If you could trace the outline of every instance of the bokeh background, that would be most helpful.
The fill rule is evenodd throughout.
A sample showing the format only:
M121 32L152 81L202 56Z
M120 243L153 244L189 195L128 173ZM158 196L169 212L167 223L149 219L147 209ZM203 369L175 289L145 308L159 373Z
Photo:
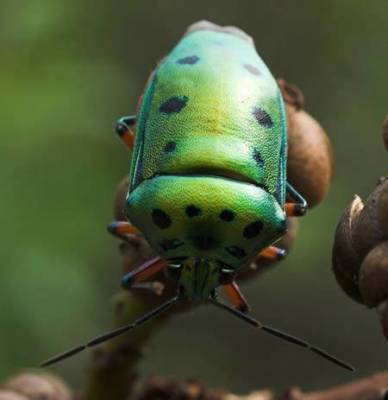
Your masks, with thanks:
M0 231L0 380L23 367L34 366L50 355L111 327L111 297L119 285L120 272L116 241L106 233L105 226L111 219L112 202L117 183L128 172L129 154L113 134L116 117L132 113L147 76L157 61L175 44L189 24L204 18L220 24L236 24L254 37L258 51L275 74L299 85L305 93L308 111L320 121L331 137L336 161L336 173L328 198L304 218L296 245L288 259L259 281L245 285L244 290L257 316L275 326L300 335L352 362L358 369L356 375L351 375L299 349L260 334L215 308L203 307L177 317L152 338L140 367L144 373L200 378L210 385L241 392L268 386L283 388L289 385L299 385L306 389L324 387L387 368L388 345L383 338L375 314L350 300L338 287L331 272L331 247L337 219L355 192L364 196L372 190L378 177L387 172L387 157L380 138L380 123L387 112L388 58L387 12L388 4L385 0L320 1L193 1L161 0L157 1L47 0L2 2L0 15L1 162ZM54 368L77 387L82 385L88 354L70 360Z

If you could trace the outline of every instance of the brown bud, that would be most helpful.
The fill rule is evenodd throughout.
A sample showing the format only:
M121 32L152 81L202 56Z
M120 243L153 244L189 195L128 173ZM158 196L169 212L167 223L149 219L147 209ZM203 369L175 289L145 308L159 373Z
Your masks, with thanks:
M304 96L300 89L295 85L291 84L280 78L278 84L285 102L288 136L288 161L287 172L289 180L295 187L307 200L310 208L321 202L327 193L333 172L333 157L330 142L325 132L315 119L303 110L304 104Z
M388 340L388 299L386 299L377 306L377 311L383 333L387 340Z
M289 83L283 78L277 78L277 82L282 94L283 99L286 104L292 106L294 109L299 110L304 108L305 101L304 96L302 92L299 87L293 84Z
M58 377L48 373L40 374L29 372L25 372L12 377L4 383L3 388L16 392L21 395L26 397L27 399L36 400L40 399L51 400L70 400L72 396L70 391L64 382Z
M326 195L329 187L333 172L333 159L331 145L326 133L314 118L303 110L297 111L288 110L287 114L288 134L288 156L287 175L289 180L295 187L306 199L310 208L321 202ZM287 104L286 108L291 108Z
M12 391L6 390L0 390L0 400L29 400L28 398L24 396L19 394Z
M335 234L334 244L332 252L332 261L333 269L337 282L346 293L352 298L357 301L362 302L362 298L358 286L358 276L361 263L361 260L355 251L353 245L352 232L353 226L363 208L363 203L359 196L356 195L350 204L345 210L337 226Z
M388 238L388 181L386 178L385 180L382 184L381 192L379 198L377 208L378 218L380 226L380 228L385 238Z
M388 242L382 242L370 251L362 263L359 276L359 286L365 304L371 307L377 306L379 303L388 298Z
M146 380L135 398L138 400L169 399L190 400L221 400L225 399L225 394L223 391L215 390L211 390L205 387L203 384L196 380L178 380L173 378L151 377Z
M382 127L382 131L383 141L386 149L388 150L388 114L384 119Z
M387 190L388 184L388 180L385 178L380 178L377 186L367 199L365 202L363 209L353 226L353 236L354 248L361 259L363 259L370 250L378 243L384 239L384 235L380 223L378 212L379 197L381 193Z

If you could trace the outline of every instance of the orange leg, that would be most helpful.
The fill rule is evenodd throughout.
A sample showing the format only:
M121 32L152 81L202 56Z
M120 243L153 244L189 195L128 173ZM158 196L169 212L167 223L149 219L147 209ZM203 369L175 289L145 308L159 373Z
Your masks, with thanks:
M305 215L306 211L306 207L298 203L286 203L285 206L285 212L287 217L296 217Z
M126 116L128 117L123 117L118 120L116 126L116 132L130 150L133 148L134 140L134 133L132 129L134 128L136 120L136 116Z
M246 314L249 310L249 306L246 300L241 292L239 287L235 281L231 283L226 285L221 286L226 296L232 305L238 310Z
M291 198L292 202L286 202L285 206L285 210L286 216L291 217L302 216L306 213L308 206L306 201L303 197L292 185L287 182L287 195Z
M260 252L259 255L264 258L271 261L279 261L285 258L287 254L286 250L278 248L279 247L273 246L269 246Z
M138 230L132 225L125 221L114 221L110 224L109 224L107 228L108 232L117 237L124 240L128 240L126 235L130 235L138 233Z
M122 279L122 287L128 289L135 283L143 282L160 271L167 266L168 262L159 257L155 257L147 261L139 267L132 271L126 274Z

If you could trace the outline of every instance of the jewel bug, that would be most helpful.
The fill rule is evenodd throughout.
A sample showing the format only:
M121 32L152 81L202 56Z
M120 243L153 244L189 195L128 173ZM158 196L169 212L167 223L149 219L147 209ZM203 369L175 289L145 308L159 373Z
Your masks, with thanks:
M133 285L145 281L161 270L165 270L176 281L177 295L154 310L128 325L98 337L47 361L43 365L49 365L128 331L163 312L181 299L197 302L210 302L265 332L305 348L346 369L353 370L352 366L303 340L261 323L249 315L249 307L235 280L238 274L257 254L273 260L282 259L286 252L274 245L286 233L286 216L303 216L307 209L307 202L286 180L287 153L287 133L283 100L275 79L256 51L251 37L235 27L222 27L203 20L191 26L180 42L158 65L149 78L135 115L119 118L115 131L132 151L129 185L125 206L129 222L115 221L107 227L110 233L125 240L127 235L142 234L159 255L124 276L121 285L128 290ZM231 304L227 304L218 297L220 287Z

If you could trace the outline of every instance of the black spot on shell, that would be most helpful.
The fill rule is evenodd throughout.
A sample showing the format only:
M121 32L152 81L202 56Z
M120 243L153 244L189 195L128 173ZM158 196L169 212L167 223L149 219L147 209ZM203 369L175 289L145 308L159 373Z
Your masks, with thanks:
M217 242L212 236L206 235L200 235L192 237L192 239L194 246L201 250L211 250L217 247L218 246Z
M254 222L250 224L249 224L244 228L243 232L243 236L248 239L250 239L255 237L258 235L259 235L263 228L263 223L260 221L258 220Z
M253 115L259 124L267 128L271 128L273 126L273 122L271 117L267 112L260 108L259 107L255 107L253 111Z
M260 153L257 149L254 149L253 154L253 158L258 166L261 167L263 166L264 162Z
M179 113L186 105L188 100L188 96L183 96L179 97L175 96L170 98L161 104L159 108L159 111L166 114Z
M153 209L152 212L152 219L155 225L157 225L159 228L164 229L168 228L171 224L171 220L168 214L166 214L163 210L159 209Z
M233 211L226 209L225 209L220 213L219 217L224 221L225 221L229 222L233 220L235 216L235 213Z
M192 65L196 64L199 60L200 58L196 55L191 55L193 56L188 56L180 59L176 62L179 64L184 65Z
M164 152L169 153L175 150L176 148L176 143L174 141L170 141L168 142L167 142L164 148Z
M250 64L244 64L243 67L252 74L256 76L262 75L261 74L260 70L256 67Z
M201 209L200 209L194 205L190 205L186 207L185 211L187 215L187 216L191 217L195 217L201 214Z
M173 239L164 239L161 243L160 241L160 245L165 251L172 250L173 250L183 245L185 243L180 240L180 239L175 238Z
M237 246L230 246L226 248L226 250L229 254L238 259L242 259L243 258L247 255L244 249L241 248Z

